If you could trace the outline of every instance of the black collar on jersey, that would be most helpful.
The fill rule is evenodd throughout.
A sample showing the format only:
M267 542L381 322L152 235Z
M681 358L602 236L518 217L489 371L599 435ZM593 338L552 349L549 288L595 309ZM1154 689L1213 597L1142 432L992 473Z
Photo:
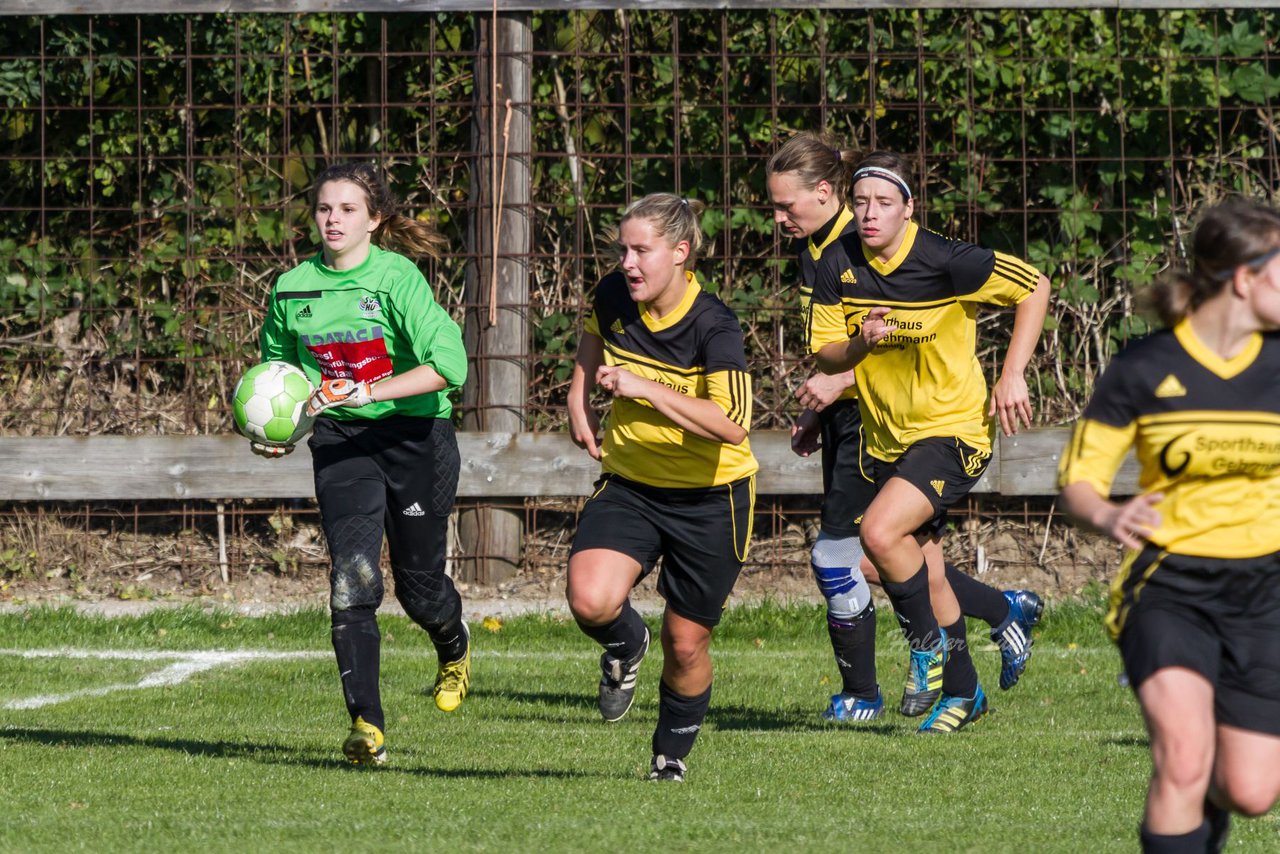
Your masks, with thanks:
M808 239L811 245L820 246L826 242L842 213L843 205L825 224L811 234Z
M809 237L807 244L807 250L814 261L819 260L827 246L839 238L853 221L854 215L852 210L846 206L842 206L836 215L817 231Z

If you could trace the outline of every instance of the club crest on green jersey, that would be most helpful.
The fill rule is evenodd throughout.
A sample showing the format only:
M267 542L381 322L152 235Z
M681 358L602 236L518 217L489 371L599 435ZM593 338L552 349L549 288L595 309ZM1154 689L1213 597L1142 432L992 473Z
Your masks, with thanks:
M372 317L377 315L381 309L381 305L377 298L370 296L365 296L360 298L357 307L360 313L366 317Z

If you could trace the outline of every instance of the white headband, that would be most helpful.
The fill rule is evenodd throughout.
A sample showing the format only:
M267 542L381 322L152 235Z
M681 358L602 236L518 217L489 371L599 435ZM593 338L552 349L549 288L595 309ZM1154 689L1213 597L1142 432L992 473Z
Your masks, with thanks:
M857 169L852 178L852 183L856 183L861 177L878 177L889 181L899 188L904 196L905 200L912 200L911 190L904 179L892 171L881 167L868 166Z

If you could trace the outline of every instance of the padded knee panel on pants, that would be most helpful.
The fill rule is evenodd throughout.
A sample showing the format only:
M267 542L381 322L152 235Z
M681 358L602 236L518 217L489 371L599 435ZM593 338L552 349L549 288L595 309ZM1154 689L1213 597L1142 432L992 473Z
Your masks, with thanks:
M441 571L411 571L393 567L396 597L409 617L434 637L439 630L461 618L461 599L451 579Z

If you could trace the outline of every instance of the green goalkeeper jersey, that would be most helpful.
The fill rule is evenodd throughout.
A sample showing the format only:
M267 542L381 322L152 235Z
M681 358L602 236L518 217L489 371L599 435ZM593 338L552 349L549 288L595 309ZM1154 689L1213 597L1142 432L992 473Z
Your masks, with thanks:
M359 408L336 407L323 414L339 420L372 420L394 414L448 419L452 411L447 392L460 387L466 379L467 361L460 328L434 298L427 281L411 259L372 245L367 259L354 269L338 271L325 266L319 254L283 274L275 284L261 336L261 348L264 361L281 360L300 366L317 386L322 379L346 378L373 383L427 363L448 382L446 390L375 403Z

